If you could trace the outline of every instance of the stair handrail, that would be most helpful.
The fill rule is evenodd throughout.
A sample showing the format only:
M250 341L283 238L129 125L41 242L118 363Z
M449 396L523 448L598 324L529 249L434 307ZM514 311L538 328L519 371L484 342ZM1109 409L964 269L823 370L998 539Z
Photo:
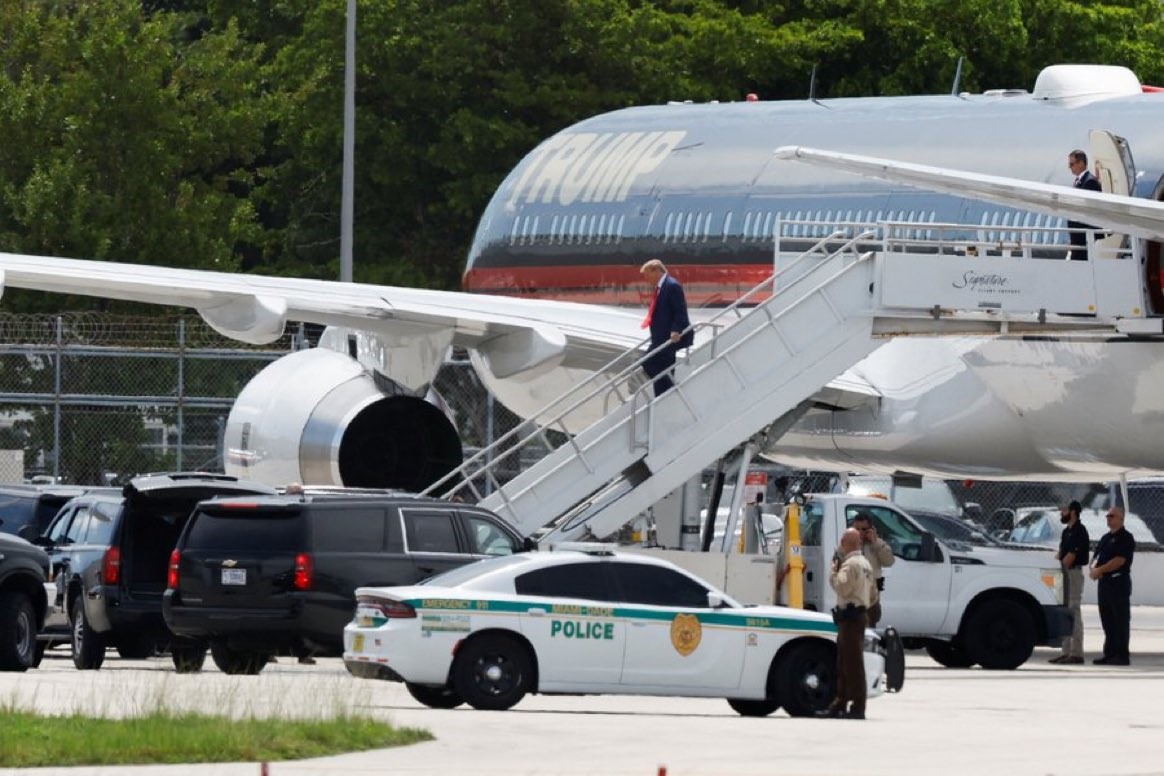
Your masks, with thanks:
M493 468L537 437L544 437L546 430L557 423L564 432L563 419L590 400L617 387L637 372L644 362L671 345L667 342L644 353L611 377L608 372L651 341L648 335L583 380L549 402L539 411L424 489L421 495L432 495L457 478L462 481L444 492L445 497L453 497L465 489L471 490L478 501L483 497L471 480L482 474L491 477ZM768 286L774 289L768 300L789 291L810 275L811 271L796 278L786 287L775 292L775 281L807 260L828 244L844 237L847 229L837 229L819 240L784 267L772 273L710 319L693 324L684 330L684 334L708 328L718 329L723 325L716 322L731 313L741 317L738 311ZM549 420L542 422L537 419L601 379L601 384L586 392L585 396L576 399ZM836 255L873 234L870 229L848 239L841 247L830 251L825 255ZM513 442L531 423L536 427L517 442ZM513 443L499 456L493 455L506 443ZM473 466L483 462L479 469L473 470ZM624 403L631 397L620 397ZM641 386L631 394L641 391Z

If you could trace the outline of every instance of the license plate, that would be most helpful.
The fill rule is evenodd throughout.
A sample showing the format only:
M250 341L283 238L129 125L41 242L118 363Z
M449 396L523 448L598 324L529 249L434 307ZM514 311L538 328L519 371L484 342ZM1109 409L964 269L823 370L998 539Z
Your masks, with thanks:
M246 569L229 568L221 569L221 583L224 585L245 585L247 581L246 578Z
M352 648L354 652L362 652L364 645L364 638L365 638L363 634L355 634L353 637L353 641Z

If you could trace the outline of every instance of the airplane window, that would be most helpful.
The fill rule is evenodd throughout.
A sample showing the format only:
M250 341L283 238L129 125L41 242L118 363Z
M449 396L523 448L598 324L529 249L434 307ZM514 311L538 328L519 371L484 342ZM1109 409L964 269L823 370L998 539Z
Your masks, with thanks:
M775 213L770 211L765 218L763 232L763 237L766 241L773 236L772 225Z
M516 244L517 234L519 227L520 219L515 219L511 230L510 239L510 245Z
M803 228L803 224L797 223L793 228L793 236L803 236L804 233ZM800 222L804 220L803 212L798 210L793 219L794 222Z
M663 241L664 243L669 242L672 229L674 214L668 214L664 228Z
M549 233L549 243L553 244L557 238L559 222L559 216L555 215L552 218Z
M575 243L575 238L578 233L578 218L576 215L571 217L568 231L567 242L571 244Z
M692 233L693 238L697 238L703 231L703 222L704 214L700 211L696 216L694 226Z
M692 234L692 227L693 213L687 212L686 218L683 229L683 241L688 242Z
M535 216L533 220L530 236L530 242L531 244L535 242L537 238L539 231L539 223L540 217Z
M622 238L625 219L625 216L620 216L617 229L616 242L620 243Z
M713 219L713 213L709 211L706 214L704 225L703 242L707 242L710 236L711 226Z
M595 225L595 216L582 216L582 227L581 231L586 244L590 244L593 236ZM589 224L589 228L587 228L587 223Z
M744 225L742 231L742 237L745 242L748 238L749 231L751 227L752 215L751 211L747 211L745 215Z
M728 212L725 216L723 224L723 242L727 240L732 220L732 213Z
M606 229L606 221L607 217L606 214L602 214L599 219L597 228L600 242L606 242L608 235Z

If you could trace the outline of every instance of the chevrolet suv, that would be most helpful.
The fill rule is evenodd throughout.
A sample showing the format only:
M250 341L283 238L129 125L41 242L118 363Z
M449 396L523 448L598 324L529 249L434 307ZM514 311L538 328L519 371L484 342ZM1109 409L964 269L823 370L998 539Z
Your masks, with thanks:
M257 674L274 654L288 652L302 657L342 655L343 630L355 610L354 589L370 585L407 585L477 559L520 552L527 545L511 526L486 509L388 491L346 491L338 489L256 498L233 498L201 503L187 524L171 556L162 612L171 631L192 640L209 642L212 659L227 674Z
M93 493L76 497L64 506L45 534L36 540L48 553L55 582L55 609L65 614L64 633L43 633L41 639L67 638L71 641L73 662L78 669L98 669L103 663L107 646L115 646L123 658L143 658L167 646L178 671L197 670L205 656L206 646L174 639L162 620L162 598L171 551L194 506L211 497L243 494L264 495L276 493L271 487L226 476L202 473L177 473L136 477L119 493Z

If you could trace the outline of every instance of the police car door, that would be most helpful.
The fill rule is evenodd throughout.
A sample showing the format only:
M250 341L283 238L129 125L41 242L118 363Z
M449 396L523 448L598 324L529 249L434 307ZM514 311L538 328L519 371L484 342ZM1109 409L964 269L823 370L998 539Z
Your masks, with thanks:
M580 562L548 566L517 576L514 581L516 594L528 597L526 613L521 619L521 629L535 649L538 663L539 688L543 690L566 690L580 685L617 687L621 673L625 643L626 623L614 616L616 601L615 587L605 562Z
M740 685L746 630L720 621L728 620L708 607L706 586L694 578L674 569L651 564L628 562L612 562L611 567L618 585L627 626L626 647L621 683L624 688L665 688L680 692L686 688L733 690Z

